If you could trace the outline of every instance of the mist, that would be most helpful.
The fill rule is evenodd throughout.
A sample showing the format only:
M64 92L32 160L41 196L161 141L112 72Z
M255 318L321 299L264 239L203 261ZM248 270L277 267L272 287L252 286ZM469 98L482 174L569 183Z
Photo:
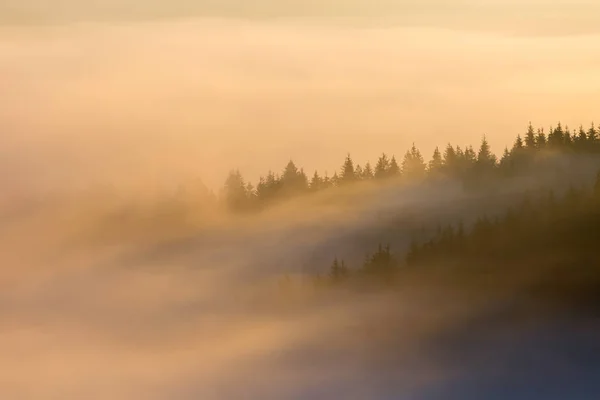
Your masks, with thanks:
M436 145L477 143L484 134L498 154L517 132L524 132L529 121L549 127L559 114L562 122L573 126L597 118L600 56L598 36L516 37L496 32L473 32L432 27L381 27L361 28L303 21L250 21L226 19L190 19L183 21L65 25L49 27L11 27L0 30L0 62L3 77L0 83L1 174L12 187L70 188L102 183L156 186L199 178L216 191L230 168L239 168L252 182L270 169L281 169L290 158L309 171L334 172L348 151L358 162L373 161L383 151L401 156L414 141L427 156Z
M436 224L463 220L468 226L481 214L498 215L531 188L550 187L562 194L571 183L592 185L599 159L556 155L543 168L489 192L467 193L459 182L367 185L291 200L255 215L241 216L200 200L205 186L219 194L229 170L237 168L253 183L270 170L279 172L291 158L306 170L334 175L349 152L357 162L375 161L382 151L400 158L414 142L428 157L436 146L478 144L484 135L497 155L530 123L549 127L558 121L573 128L598 118L600 83L600 34L593 24L600 11L594 2L383 2L206 2L74 2L4 1L0 7L0 388L0 397L8 399L298 399L479 398L462 379L479 379L481 385L512 370L518 351L549 355L552 364L534 357L529 370L517 369L523 379L535 380L529 372L548 366L558 379L571 358L561 334L574 328L582 337L579 346L592 341L568 319L543 303L522 319L504 316L503 311L517 309L540 271L511 272L491 284L468 278L470 271L407 273L398 288L380 291L361 288L319 289L310 279L326 272L333 257L347 258L352 269L394 229L393 248L399 258L408 247L415 225L434 231ZM479 343L460 342L474 331L483 333ZM173 203L172 193L184 193L185 206ZM539 343L540 332L550 332L548 342ZM486 393L502 394L495 386Z
M468 272L413 272L403 277L401 285L393 291L369 291L357 296L352 288L322 291L310 283L310 275L325 272L332 255L362 258L361 249L372 247L390 225L405 224L406 231L394 245L399 255L410 239L410 218L432 228L442 220L469 219L484 212L492 214L513 203L524 190L549 184L557 188L575 179L589 182L600 162L596 160L561 160L570 163L557 180L552 173L537 174L493 193L468 195L456 181L441 185L380 185L322 194L292 201L246 218L215 210L197 219L160 218L161 207L148 208L143 196L135 202L103 201L94 195L38 205L4 223L0 238L2 332L0 393L7 398L34 399L41 398L188 399L261 398L327 398L374 399L403 398L428 399L463 397L471 390L477 393L502 393L486 382L511 370L515 346L527 346L529 353L554 356L558 374L563 372L558 366L571 362L570 353L546 347L565 340L559 331L573 327L550 325L544 314L517 322L518 332L502 328L503 312L515 306L524 313L520 298L528 293L523 288L540 278L534 269L524 277L513 272L482 287L468 278ZM453 382L480 376L480 392ZM540 345L536 340L540 331L559 332ZM491 350L493 346L514 350L503 358ZM481 336L477 343L461 343L475 331ZM556 375L559 383L573 375ZM535 375L525 375L535 385Z

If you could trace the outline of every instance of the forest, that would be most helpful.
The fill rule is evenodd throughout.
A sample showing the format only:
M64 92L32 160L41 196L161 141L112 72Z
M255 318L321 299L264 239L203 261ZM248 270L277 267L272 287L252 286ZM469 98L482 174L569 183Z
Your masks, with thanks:
M600 254L597 250L600 236L600 168L593 183L570 182L565 190L556 190L551 187L525 188L505 210L495 215L478 214L471 223L438 223L436 228L423 234L422 229L413 229L413 237L406 250L391 248L392 233L375 248L364 250L364 260L347 259L331 253L332 262L307 281L325 287L371 283L388 283L399 282L416 273L422 283L432 271L437 278L455 275L459 286L468 283L483 285L482 279L501 279L503 275L512 281L524 273L528 274L527 283L544 289L535 291L555 298L559 295L597 300L600 284ZM566 168L550 157L564 155L577 158L589 157L594 160L600 153L600 132L592 125L587 130L582 127L573 132L559 123L546 134L542 128L536 129L530 124L524 136L518 135L511 149L505 148L501 158L492 153L485 136L478 149L447 145L443 152L436 148L430 160L426 161L414 144L398 164L394 155L382 154L373 168L369 162L361 166L347 156L340 170L329 177L315 172L311 179L291 161L280 175L270 172L255 185L244 180L240 171L232 171L226 181L222 199L233 212L256 212L278 201L344 186L366 184L370 182L428 182L435 185L446 180L456 181L467 191L475 192L503 185L536 168ZM284 287L289 288L290 280L287 276L282 280Z
M339 187L369 182L397 181L401 182L452 179L460 181L466 189L472 189L499 184L498 179L509 179L517 176L535 165L544 155L558 153L585 155L600 154L600 129L596 129L593 123L587 130L581 125L575 132L560 123L546 132L543 128L534 128L530 123L524 135L517 135L511 148L506 147L500 157L493 153L485 135L477 149L470 145L463 148L449 144L443 149L436 147L430 159L426 161L420 150L414 145L406 151L400 161L392 154L382 153L374 165L369 162L362 164L356 163L348 154L340 169L330 176L326 173L322 174L316 171L310 176L290 160L281 173L270 171L255 184L245 180L240 170L231 170L222 189L220 198L232 212L248 212L260 210L282 200Z
M566 268L592 286L595 291L600 283L597 268L600 264L598 249L600 234L600 170L593 187L570 187L564 195L558 196L551 189L545 192L525 193L519 202L509 207L503 215L492 218L485 215L478 216L472 226L467 229L463 224L438 226L432 237L421 241L414 239L404 257L397 257L392 253L389 245L380 245L372 255L368 255L360 269L352 271L347 268L345 260L334 259L329 269L328 279L334 282L341 282L353 277L375 276L379 278L389 279L404 269L427 267L439 265L455 268L474 267L480 272L497 268L507 273L513 273L515 267L534 269L542 265L551 272L554 268Z

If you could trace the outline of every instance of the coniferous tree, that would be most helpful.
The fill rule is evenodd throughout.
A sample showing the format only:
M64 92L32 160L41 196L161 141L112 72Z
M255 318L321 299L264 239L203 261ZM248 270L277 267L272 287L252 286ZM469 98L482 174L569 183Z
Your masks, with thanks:
M459 171L460 167L460 160L458 155L453 146L449 143L446 148L444 153L443 160L443 164L444 170L447 174L451 175L455 175Z
M568 126L566 126L564 130L563 139L563 143L566 149L571 149L573 146L573 136Z
M599 139L600 134L598 132L600 129L596 130L594 125L593 122L587 133L587 145L588 151L592 152L596 152L599 150L600 138Z
M400 168L396 160L395 156L392 156L389 166L388 171L388 176L393 177L399 176L401 171L400 172Z
M308 180L303 170L299 170L291 159L286 166L283 172L281 179L281 185L285 195L291 195L299 193L305 191L308 187Z
M505 147L504 151L499 163L499 168L505 173L510 173L512 169L512 157L507 147Z
M518 135L513 146L512 150L513 152L520 151L524 148L524 144L522 139L520 135Z
M477 164L481 172L485 172L489 171L495 167L497 162L496 156L492 153L489 145L485 136L484 136L481 143L477 156Z
M323 187L323 180L319 175L317 171L315 171L309 185L310 190L314 192L321 190Z
M330 268L330 277L334 282L338 282L344 280L348 275L348 270L343 259L340 263L337 258L336 256Z
M263 201L267 200L268 196L268 191L265 179L263 176L261 176L257 185L256 192L258 200L262 202Z
M363 267L363 271L369 274L382 277L388 277L394 271L397 266L396 260L392 255L390 250L390 246L388 245L384 247L379 243L378 251L371 256L367 258Z
M370 163L368 162L367 162L364 167L362 177L364 180L368 180L373 179L374 175L374 173Z
M413 144L410 150L406 152L404 158L402 162L402 175L409 179L420 179L424 177L426 172L426 165L422 156L420 152L413 142Z
M428 164L428 172L429 176L436 177L440 176L442 172L444 166L441 154L437 145L433 153L432 157Z
M557 128L553 129L551 128L549 132L547 143L550 148L557 149L563 146L564 142L564 131L563 131L561 123L559 122L557 126Z
M529 124L527 134L524 141L518 134L511 150L505 149L499 164L495 155L491 151L484 135L477 154L470 145L463 151L459 146L455 148L448 144L442 157L437 146L430 161L426 164L415 144L403 157L401 172L394 156L390 160L384 152L379 158L375 171L366 163L364 169L354 163L348 154L339 176L336 172L333 177L322 179L316 172L310 181L302 169L298 169L291 159L280 176L270 171L266 177L260 177L256 187L249 182L245 182L239 171L231 171L224 187L222 197L229 207L235 210L256 208L281 195L291 196L309 190L313 192L323 188L344 184L374 177L383 178L402 173L409 178L421 178L426 174L431 177L438 175L443 171L443 175L456 176L471 183L482 182L477 179L483 171L492 171L494 166L499 165L505 177L512 176L520 171L534 160L528 149L542 149L546 147L561 151L572 149L578 152L600 152L600 134L593 125L587 132L581 126L578 131L572 133L566 125L564 129L559 121L557 128L551 128L547 138L543 129L538 129L537 135L533 135L533 125Z
M540 129L539 128L536 137L536 148L538 149L542 149L546 147L547 141L546 136L544 132L543 128Z
M329 188L333 186L333 181L332 183L331 177L330 179L326 170L322 183L322 188L325 189Z
M463 153L462 159L463 161L462 173L467 173L471 171L475 166L477 162L477 156L472 146L470 145L468 146L467 146ZM460 154L460 148L457 148L457 153Z
M330 181L332 186L339 186L340 180L339 175L338 177L337 170L332 177Z
M299 171L295 164L292 160L290 160L283 171L282 178L284 185L288 184L292 184L296 181Z
M519 135L518 135L512 148L510 151L510 155L509 158L510 160L508 168L513 172L516 170L520 170L525 167L529 158L528 154L528 149Z
M274 197L278 195L281 189L282 185L281 178L277 175L271 171L269 171L265 183L266 183L266 187L269 193L269 197Z
M587 147L588 137L586 132L583 127L583 126L580 125L578 132L574 140L574 146L577 151L585 151Z
M379 158L375 168L374 177L378 179L386 178L388 175L389 165L390 161L385 153L382 153L382 154Z
M355 168L355 174L356 180L362 180L363 178L363 170L360 164L357 164Z
M356 178L353 162L349 154L348 154L342 167L341 175L339 179L339 184L348 184L354 182Z
M300 192L304 192L308 191L309 185L308 177L307 176L302 167L298 175L298 188Z
M233 211L242 211L247 205L247 188L243 178L239 170L231 170L225 182L224 189L224 195L226 203L229 209Z
M525 145L528 150L535 150L537 146L537 142L536 137L533 126L532 125L530 121L528 128L525 139Z

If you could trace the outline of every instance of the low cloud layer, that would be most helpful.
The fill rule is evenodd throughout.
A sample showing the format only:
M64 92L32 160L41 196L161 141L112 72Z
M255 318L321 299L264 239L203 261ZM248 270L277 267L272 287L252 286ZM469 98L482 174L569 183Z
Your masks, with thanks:
M190 226L173 221L174 229L160 223L142 236L129 226L146 219L106 218L112 207L91 202L94 196L65 203L42 204L15 218L0 231L0 332L0 395L7 398L116 399L224 399L231 398L290 399L342 397L355 400L405 397L419 399L464 398L471 393L495 393L498 375L510 381L525 379L535 386L537 381L524 370L511 374L515 346L527 346L529 365L562 378L563 388L573 388L574 374L582 373L582 364L571 354L592 339L572 326L570 320L550 325L543 318L503 319L515 308L523 313L522 282L505 277L483 287L450 284L460 281L452 272L429 281L426 273L407 274L397 292L353 294L335 290L320 292L299 278L309 260L314 268L307 272L323 271L333 254L342 254L355 246L348 236L376 233L408 215L432 226L438 219L466 218L501 208L524 188L519 185L505 187L491 198L466 196L457 185L376 187L352 193L325 194L299 200L245 220L223 215L205 224ZM566 177L590 180L595 170L588 162L572 163L554 183ZM581 337L574 347L552 347L564 342L575 333ZM328 251L326 259L311 260L311 252L317 248ZM294 279L283 287L280 277L287 272ZM538 175L537 184L548 183L548 176ZM547 329L543 344L534 339ZM474 375L481 378L476 385L468 380ZM553 365L540 365L550 356Z

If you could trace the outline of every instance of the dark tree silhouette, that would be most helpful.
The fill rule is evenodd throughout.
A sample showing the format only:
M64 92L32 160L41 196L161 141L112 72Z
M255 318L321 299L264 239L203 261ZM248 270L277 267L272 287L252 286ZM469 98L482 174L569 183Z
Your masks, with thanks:
M309 185L310 190L314 192L321 190L323 187L323 180L319 175L317 171L315 171Z
M375 168L374 177L378 179L386 178L388 175L389 166L390 162L386 154L382 152L382 154L379 158Z
M391 177L395 177L399 176L401 172L398 164L396 160L395 156L392 156L389 166L388 171L388 176Z
M405 153L402 163L402 174L404 178L411 179L420 179L424 177L426 172L426 165L422 156L420 152L413 143L411 149Z
M524 140L518 135L510 149L506 147L499 161L491 150L485 135L476 153L471 145L464 147L447 145L442 155L437 146L430 160L427 164L414 144L404 155L400 167L392 155L391 160L385 152L378 159L374 170L367 161L362 169L348 154L341 169L339 177L337 172L330 178L326 173L321 177L316 170L309 182L303 168L299 169L291 159L279 175L269 171L266 177L260 177L255 187L243 179L240 171L231 171L226 180L222 198L231 210L258 210L275 201L307 193L312 193L338 186L345 186L356 182L395 177L403 177L405 181L427 179L459 179L468 190L496 184L498 178L504 179L520 176L541 159L537 156L549 150L553 152L568 152L580 154L600 154L600 134L593 124L587 131L582 127L573 133L559 122L555 128L551 128L547 138L542 127L538 129L536 135L533 125L529 123Z
M367 162L363 170L362 179L365 180L369 180L374 178L374 173L370 163L368 162Z
M537 147L537 142L536 135L534 129L530 121L528 128L525 138L525 145L528 150L532 151L536 149Z
M536 148L538 149L542 149L546 147L547 141L546 136L544 132L543 128L539 128L536 137Z
M342 167L341 175L339 179L339 184L347 184L352 183L356 180L356 176L353 162L349 154L348 154Z
M438 147L436 146L433 153L432 157L428 164L428 174L433 177L439 177L442 173L444 165L441 154Z

